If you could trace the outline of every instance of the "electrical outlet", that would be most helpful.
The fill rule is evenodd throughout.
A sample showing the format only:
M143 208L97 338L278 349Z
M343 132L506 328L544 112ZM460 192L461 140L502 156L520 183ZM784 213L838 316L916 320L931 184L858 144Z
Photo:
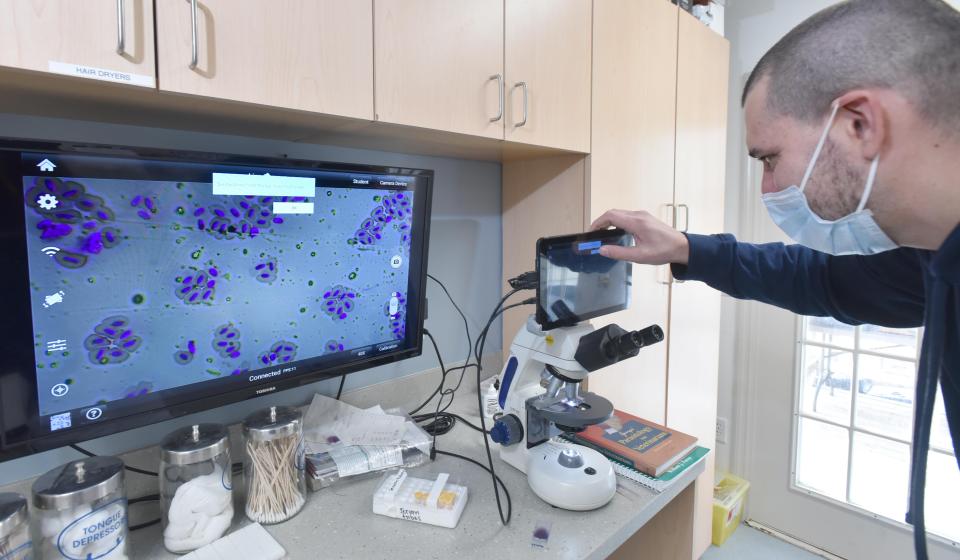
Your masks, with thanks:
M722 417L718 417L716 421L716 443L727 443L728 431L728 422L727 418Z

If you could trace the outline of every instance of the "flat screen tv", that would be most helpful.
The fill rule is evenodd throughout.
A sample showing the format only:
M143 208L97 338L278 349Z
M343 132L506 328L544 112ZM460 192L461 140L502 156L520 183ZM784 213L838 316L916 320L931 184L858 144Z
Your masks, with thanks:
M0 287L3 300L0 325L0 461L419 355L422 350L432 173L428 170L112 146L0 139Z

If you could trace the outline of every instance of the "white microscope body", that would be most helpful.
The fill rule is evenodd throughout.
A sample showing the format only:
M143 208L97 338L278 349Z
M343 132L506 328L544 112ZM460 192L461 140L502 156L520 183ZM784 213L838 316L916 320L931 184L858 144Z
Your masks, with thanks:
M517 334L511 346L511 354L501 374L500 403L504 411L491 430L491 439L501 444L500 455L503 460L526 474L532 490L549 504L566 509L582 511L599 508L611 500L616 490L616 477L610 462L599 452L580 445L554 442L550 439L564 431L579 431L587 426L604 422L612 415L613 407L608 400L596 394L580 391L580 383L590 372L636 354L640 347L662 340L662 331L655 326L642 332L627 333L614 324L597 331L587 323L543 332L531 316ZM624 346L619 341L624 336L635 343Z

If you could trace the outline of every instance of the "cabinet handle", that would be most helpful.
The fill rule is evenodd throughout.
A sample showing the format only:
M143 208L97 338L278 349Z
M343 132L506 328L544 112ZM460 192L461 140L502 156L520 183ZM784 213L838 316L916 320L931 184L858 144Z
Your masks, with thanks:
M658 267L657 276L658 276L657 283L664 285L671 285L671 274L669 269L669 265L663 265ZM663 208L668 211L667 219L671 221L671 227L675 227L676 223L676 205L672 203L666 203Z
M191 6L191 56L190 69L195 69L198 65L198 48L197 25L197 0L190 0Z
M118 25L117 28L117 44L116 51L118 55L123 55L125 50L125 36L124 32L125 28L124 15L124 0L117 0L116 6L117 10Z
M498 121L503 118L504 112L504 82L503 75L498 73L489 77L490 80L496 79L498 83L499 103L499 111L495 117L490 118L490 122L494 122Z
M528 116L528 86L525 81L521 81L516 83L514 87L521 87L523 91L523 117L521 121L515 124L515 127L520 127L524 126L527 122Z
M680 232L687 233L689 229L690 217L690 209L688 205L684 204L677 205L677 209L681 208L685 209L685 214L684 227Z

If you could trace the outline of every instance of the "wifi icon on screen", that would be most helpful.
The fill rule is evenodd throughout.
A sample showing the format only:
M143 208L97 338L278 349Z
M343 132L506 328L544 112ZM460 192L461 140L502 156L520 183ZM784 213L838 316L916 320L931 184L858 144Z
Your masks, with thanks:
M50 247L45 247L40 250L46 255L52 257L61 251L58 247L48 246Z

